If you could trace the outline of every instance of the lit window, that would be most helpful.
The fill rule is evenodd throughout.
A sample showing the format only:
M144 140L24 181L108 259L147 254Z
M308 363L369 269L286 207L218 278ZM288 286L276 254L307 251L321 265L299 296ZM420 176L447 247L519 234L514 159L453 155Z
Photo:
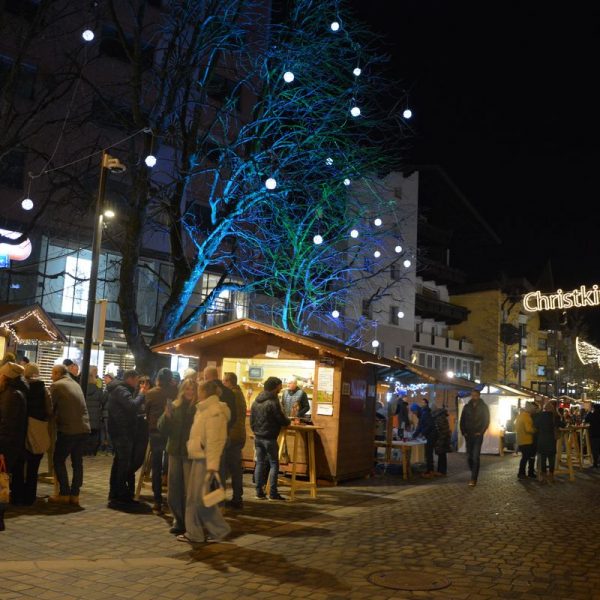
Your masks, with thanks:
M89 281L91 274L91 260L79 258L75 256L68 256L66 260L64 284L61 311L67 313L85 315L87 311L87 306L89 291Z

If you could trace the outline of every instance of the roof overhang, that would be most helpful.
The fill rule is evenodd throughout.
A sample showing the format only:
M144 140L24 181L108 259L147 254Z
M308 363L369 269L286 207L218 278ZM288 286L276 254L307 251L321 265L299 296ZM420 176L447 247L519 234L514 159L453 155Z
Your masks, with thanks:
M0 306L0 328L6 328L10 333L18 342L22 342L30 340L67 343L67 340L52 319L39 303L29 306L22 306L6 304Z

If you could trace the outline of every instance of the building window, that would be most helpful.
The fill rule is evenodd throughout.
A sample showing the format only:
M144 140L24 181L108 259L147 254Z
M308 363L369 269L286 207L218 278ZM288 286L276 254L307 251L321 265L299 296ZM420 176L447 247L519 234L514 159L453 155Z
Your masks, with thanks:
M418 357L418 364L421 366L425 366L425 353L419 352Z
M399 307L395 306L391 306L390 309L390 324L393 325L399 325L399 319L398 317Z
M454 371L455 369L455 359L451 357L449 360L448 366L450 371Z
M433 355L429 354L427 354L427 368L433 368Z
M540 376L545 377L546 375L546 367L543 365L538 365L536 371L537 375Z
M89 291L89 282L91 274L91 260L80 258L76 256L68 256L66 260L64 284L61 309L63 313L69 313L79 315L85 315L87 312L87 307Z
M474 366L475 370L475 378L480 378L481 372L481 363L476 361Z
M20 151L9 151L0 161L0 184L13 189L23 189L23 182L25 163L25 153Z
M115 28L105 25L103 25L100 46L100 54L109 57L126 62L130 61L129 56L132 56L134 51L134 42L132 38L128 36L123 41ZM141 50L141 64L143 69L148 69L153 65L155 48L149 44L144 44Z
M547 339L545 338L540 337L539 339L538 337L538 350L542 351L546 351L547 349Z
M362 303L362 316L369 319L372 319L372 305L370 300L363 300Z
M441 360L441 370L445 372L448 368L448 357L444 356L443 356Z
M33 99L35 82L37 73L37 69L35 66L21 63L13 74L14 80L9 82L14 86L14 91L19 97ZM0 55L0 89L3 89L8 83L12 72L15 67L13 59L7 56Z
M396 281L400 281L402 276L401 277L401 272L397 264L395 263L391 266L390 270L390 274L391 280Z
M434 359L434 367L436 370L440 370L441 366L441 357L436 355Z

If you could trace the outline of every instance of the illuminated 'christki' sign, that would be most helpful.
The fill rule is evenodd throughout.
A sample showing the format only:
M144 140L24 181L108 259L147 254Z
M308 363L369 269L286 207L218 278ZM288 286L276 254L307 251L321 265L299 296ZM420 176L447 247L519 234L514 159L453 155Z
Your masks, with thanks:
M525 295L523 299L523 306L527 311L532 312L547 310L565 309L598 306L600 305L600 290L599 286L595 284L589 289L584 285L571 291L565 292L561 289L552 294L544 294L539 291L531 292Z

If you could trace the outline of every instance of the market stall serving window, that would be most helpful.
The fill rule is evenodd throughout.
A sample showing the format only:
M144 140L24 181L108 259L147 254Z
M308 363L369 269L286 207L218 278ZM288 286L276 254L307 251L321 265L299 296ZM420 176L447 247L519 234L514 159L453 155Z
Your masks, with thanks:
M312 409L315 368L315 361L309 360L239 358L223 358L222 372L232 372L236 374L240 386L243 392L248 408L250 406L258 394L263 391L263 383L269 377L277 377L282 380L285 389L288 382L293 379L297 379L298 387L306 392Z

